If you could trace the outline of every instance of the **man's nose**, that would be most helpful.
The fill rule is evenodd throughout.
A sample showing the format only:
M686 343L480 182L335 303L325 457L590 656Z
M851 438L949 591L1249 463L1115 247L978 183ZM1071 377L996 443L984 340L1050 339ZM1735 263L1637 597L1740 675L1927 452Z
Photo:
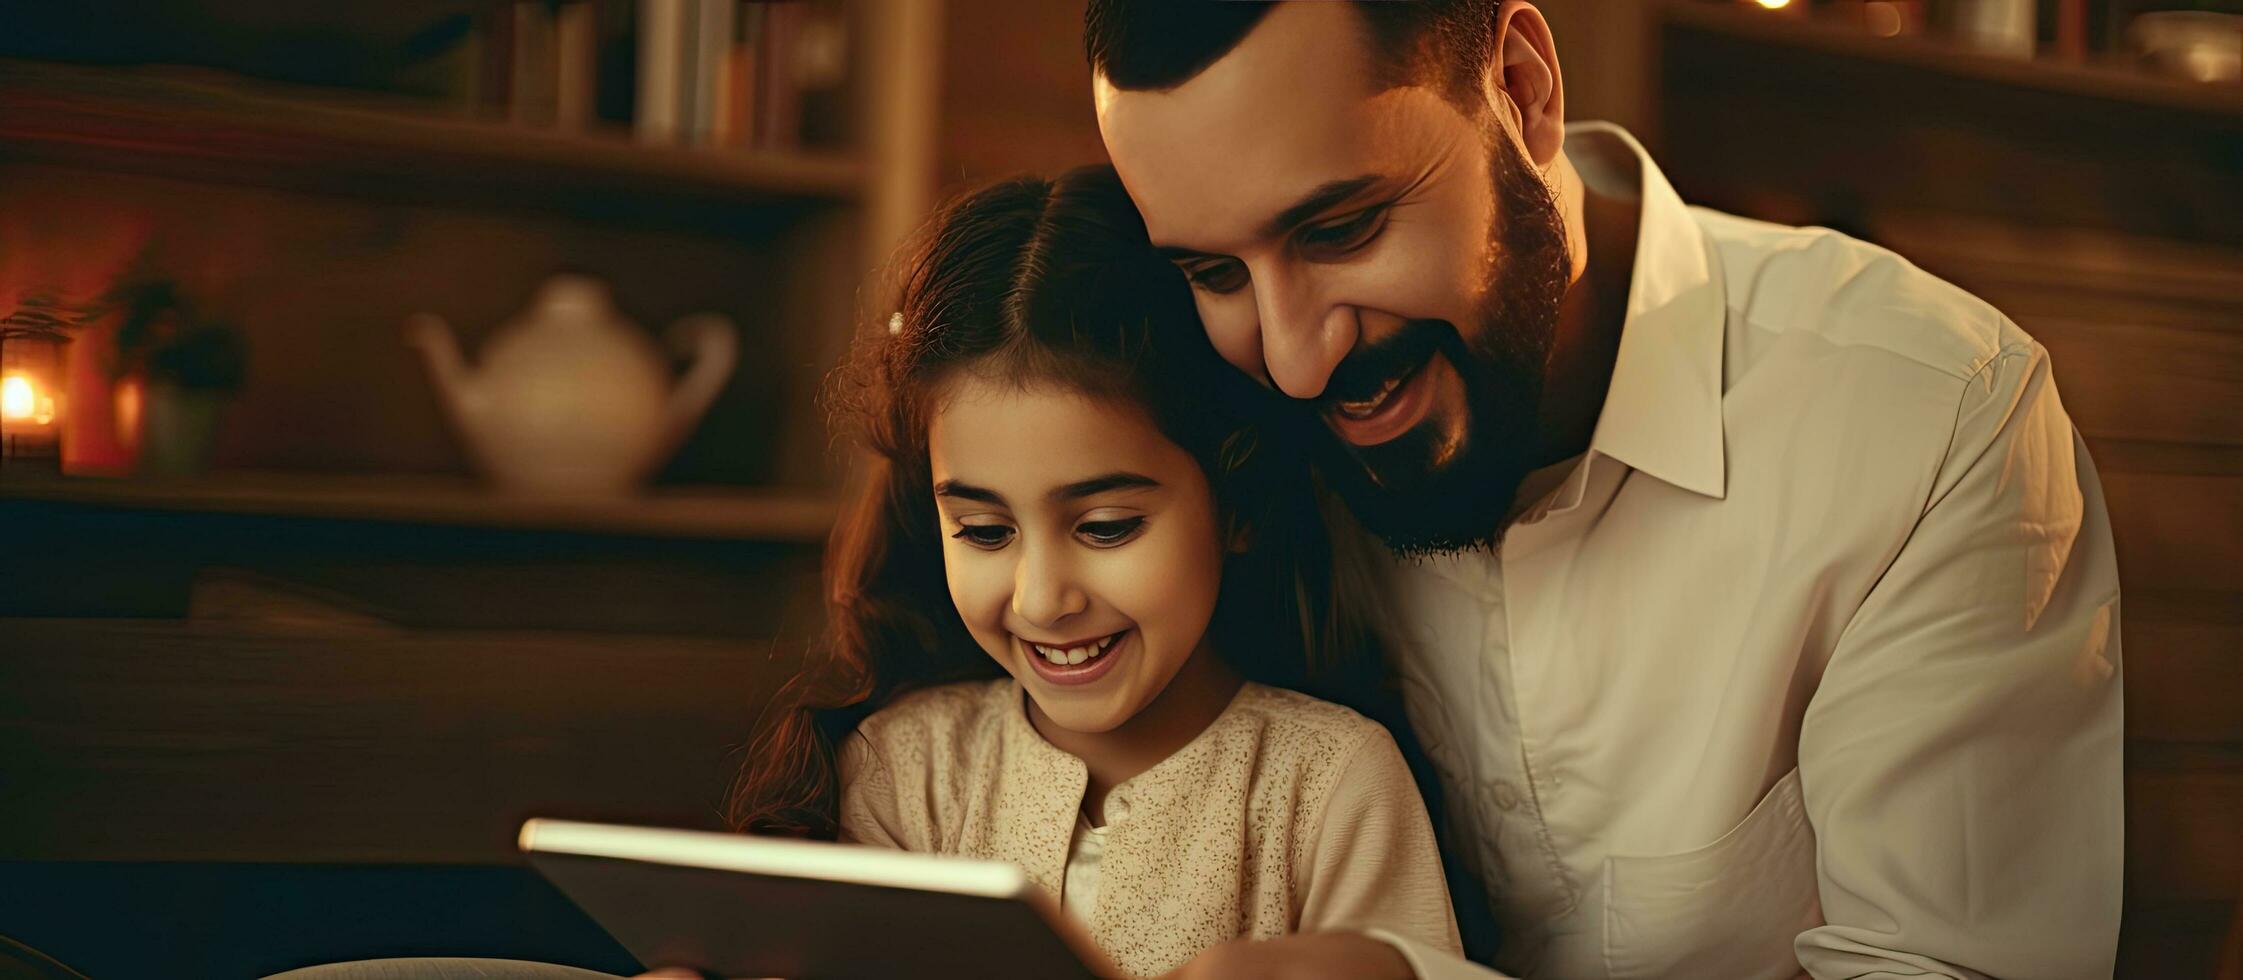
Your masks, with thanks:
M1307 284L1280 278L1257 278L1256 283L1257 312L1265 368L1273 385L1285 394L1296 399L1312 399L1322 394L1335 368L1355 345L1360 328L1353 307L1325 303Z
M1012 604L1013 614L1026 623L1041 628L1052 628L1070 616L1082 612L1087 606L1086 596L1074 580L1073 571L1062 547L1026 547L1017 568Z

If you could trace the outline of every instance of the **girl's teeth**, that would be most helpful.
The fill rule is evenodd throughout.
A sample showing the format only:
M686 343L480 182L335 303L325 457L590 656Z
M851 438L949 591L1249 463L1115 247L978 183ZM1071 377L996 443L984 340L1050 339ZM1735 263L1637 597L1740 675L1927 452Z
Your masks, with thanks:
M1094 643L1070 648L1061 648L1049 647L1038 644L1030 644L1031 648L1054 666L1068 666L1079 665L1104 653L1112 645L1118 634L1098 640Z

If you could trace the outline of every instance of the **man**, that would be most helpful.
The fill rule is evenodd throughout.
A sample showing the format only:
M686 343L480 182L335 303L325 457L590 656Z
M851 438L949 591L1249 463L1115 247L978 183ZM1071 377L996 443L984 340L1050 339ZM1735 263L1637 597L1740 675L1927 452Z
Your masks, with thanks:
M1883 251L1825 230L1773 226L1686 207L1632 137L1610 125L1566 123L1563 78L1547 22L1522 0L1252 5L1092 0L1085 25L1102 137L1156 241L1192 281L1209 338L1228 360L1319 414L1331 433L1321 472L1355 517L1399 558L1380 571L1411 717L1445 785L1451 846L1483 881L1504 931L1494 966L1530 977L2085 977L2111 974L2121 892L2121 728L2117 577L2099 485L2053 387L2046 352L1995 310ZM1486 977L1489 971L1388 936L1338 933L1217 947L1185 970L1200 976Z

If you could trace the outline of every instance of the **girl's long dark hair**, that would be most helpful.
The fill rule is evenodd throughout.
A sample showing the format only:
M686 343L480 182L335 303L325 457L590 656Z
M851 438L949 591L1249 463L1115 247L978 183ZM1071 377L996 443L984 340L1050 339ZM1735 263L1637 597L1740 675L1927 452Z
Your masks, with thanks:
M1023 385L1052 384L1137 405L1199 462L1210 483L1229 540L1243 544L1227 558L1210 635L1214 650L1246 678L1343 703L1387 726L1400 744L1439 827L1442 790L1416 744L1364 608L1368 589L1336 588L1333 540L1319 511L1306 442L1315 420L1222 361L1204 337L1185 278L1150 246L1142 221L1110 167L1095 165L1050 179L1018 178L975 191L945 205L908 244L894 270L893 302L858 342L823 394L837 428L870 450L868 465L831 534L824 568L828 627L797 676L775 696L729 799L729 823L743 832L827 839L836 836L839 802L835 750L864 717L908 691L953 681L1004 676L955 613L946 584L926 441L928 413L944 382L962 372ZM1491 950L1482 892L1451 858L1451 891L1471 952Z

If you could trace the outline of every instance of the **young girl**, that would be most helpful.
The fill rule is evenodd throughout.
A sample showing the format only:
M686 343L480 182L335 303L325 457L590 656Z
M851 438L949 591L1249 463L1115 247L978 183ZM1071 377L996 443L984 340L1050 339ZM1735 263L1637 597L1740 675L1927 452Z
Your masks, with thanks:
M1184 280L1156 253L1110 168L1002 183L957 201L934 218L903 265L900 305L886 332L863 342L829 394L877 455L874 475L836 532L828 561L829 641L786 692L735 793L735 824L748 832L785 833L1008 861L1025 869L1126 973L1159 974L1228 939L1331 929L1382 929L1454 951L1458 936L1426 809L1389 731L1354 711L1298 691L1379 703L1380 666L1331 590L1329 552L1294 436L1267 411L1277 400L1223 363L1203 339Z

